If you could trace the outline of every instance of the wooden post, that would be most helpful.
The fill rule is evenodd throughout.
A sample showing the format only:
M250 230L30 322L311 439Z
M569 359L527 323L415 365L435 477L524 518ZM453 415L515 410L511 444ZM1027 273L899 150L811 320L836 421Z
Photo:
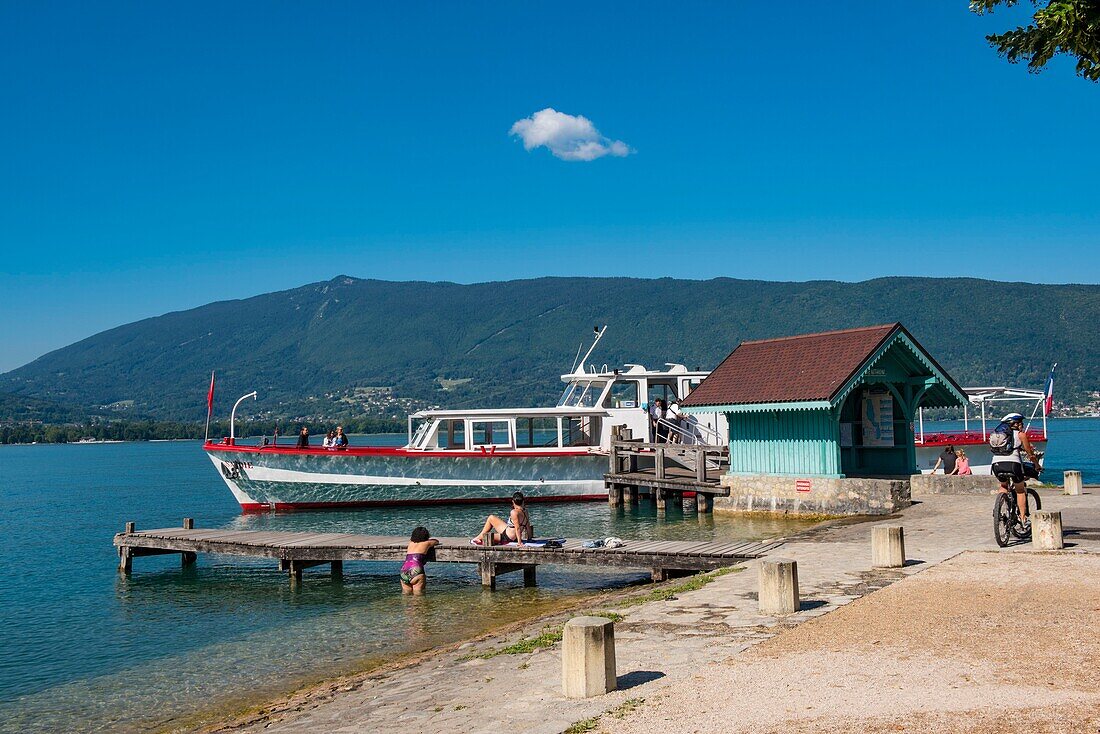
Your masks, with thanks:
M664 514L666 510L667 496L667 490L660 488L654 488L653 493L658 514Z
M571 619L564 625L561 649L562 659L562 690L566 698L587 698L604 694L617 689L617 672L613 620L602 617L585 616Z
M194 528L194 522L193 518L183 518L183 529L190 530Z
M636 487L632 485L623 485L622 489L623 495L623 503L629 507L637 503L637 494Z
M669 579L670 575L668 570L663 568L653 568L651 571L651 580L656 583L665 581Z
M904 566L905 562L904 535L902 526L874 526L871 533L872 549L872 566L876 568L900 568Z
M1032 513L1032 544L1034 548L1042 550L1060 550L1064 548L1061 512L1055 511L1038 510Z
M333 578L341 578L343 574L343 561L339 560L335 560L330 563L330 573Z
M695 495L696 499L697 510L700 514L711 513L713 508L713 497L709 494L701 492L697 490Z
M197 553L189 551L185 551L181 553L181 567L186 568L195 564L197 560Z
M608 501L609 507L618 507L622 505L623 499L623 494L621 486L613 483L608 483Z
M701 446L695 448L696 466L696 480L701 483L706 483L706 453Z
M1064 471L1063 495L1077 496L1082 494L1083 484L1081 471L1075 470Z
M758 600L760 613L766 615L787 614L797 612L800 607L798 584L797 563L792 560L777 558L762 560L759 570L759 587Z
M655 454L655 470L657 479L665 479L665 448L657 448Z
M132 570L132 549L125 546L119 546L119 553L120 560L119 571L129 576Z
M534 564L524 567L523 571L524 585L526 587L536 587L536 567Z
M131 534L135 532L135 523L131 521L125 523L125 528L124 532L127 534Z
M613 435L610 453L609 468L609 473L614 474L620 473L620 460L617 446L615 441L615 437Z
M496 583L496 574L495 563L491 561L481 561L478 565L481 578L482 586L494 591Z

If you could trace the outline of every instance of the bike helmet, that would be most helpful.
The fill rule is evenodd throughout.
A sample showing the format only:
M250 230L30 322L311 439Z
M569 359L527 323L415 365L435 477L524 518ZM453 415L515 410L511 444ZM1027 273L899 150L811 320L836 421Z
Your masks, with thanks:
M1002 419L1001 419L1003 423L1012 423L1021 422L1024 420L1024 416L1022 414L1015 412L1006 414Z

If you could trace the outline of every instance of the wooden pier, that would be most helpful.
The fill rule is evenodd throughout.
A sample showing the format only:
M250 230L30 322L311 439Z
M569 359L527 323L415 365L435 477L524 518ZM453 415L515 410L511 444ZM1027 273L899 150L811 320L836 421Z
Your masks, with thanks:
M120 557L120 571L131 573L133 557L179 553L184 566L194 563L198 553L270 558L279 562L281 570L287 571L293 581L301 581L303 569L328 563L334 576L341 574L344 561L404 561L408 538L335 533L240 531L221 529L195 529L191 520L185 520L184 527L137 531L132 523L113 538ZM429 561L477 564L483 585L494 589L497 575L522 570L525 585L535 585L535 567L544 564L647 569L655 581L664 580L675 572L697 572L735 565L744 560L758 557L781 545L781 541L744 542L646 541L627 540L622 548L585 548L581 539L567 539L561 548L524 546L475 546L466 538L444 538L429 557Z
M668 502L683 502L685 492L694 493L698 512L709 513L713 508L713 496L728 496L730 490L720 485L720 476L728 466L728 447L696 444L646 443L634 440L612 440L609 471L604 477L610 506L615 507L637 503L641 495L648 495L655 501L658 512L665 511Z

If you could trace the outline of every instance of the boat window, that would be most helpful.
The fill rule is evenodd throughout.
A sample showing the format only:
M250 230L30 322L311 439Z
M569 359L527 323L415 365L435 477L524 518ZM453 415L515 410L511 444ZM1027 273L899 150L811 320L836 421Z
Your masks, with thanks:
M409 444L410 447L418 447L422 443L427 432L432 423L426 420L423 420L418 422Z
M639 407L638 396L638 382L631 380L617 380L612 385L607 398L604 402L605 407L614 408L635 408Z
M525 448L538 447L558 447L558 440L557 419L553 417L517 417L516 422L516 446Z
M579 380L567 386L558 404L559 407L595 407L607 383L603 380Z
M563 446L598 446L600 442L600 417L596 416L578 416L562 418Z
M440 448L449 449L465 449L465 421L462 419L454 419L450 420L441 420L437 436L437 444Z
M477 446L486 446L490 445L503 446L510 446L509 421L473 421L472 426L472 445Z
M651 381L648 390L648 402L652 405L657 398L663 399L667 405L674 402L679 403L674 383L670 382L658 382L656 383Z

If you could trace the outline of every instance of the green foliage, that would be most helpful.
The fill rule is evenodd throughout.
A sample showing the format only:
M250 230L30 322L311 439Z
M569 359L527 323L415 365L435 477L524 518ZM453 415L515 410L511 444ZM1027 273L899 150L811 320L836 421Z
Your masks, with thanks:
M990 44L1012 64L1026 59L1030 71L1038 72L1057 54L1065 54L1076 57L1076 74L1093 81L1100 81L1100 3L1095 0L1049 0L1043 3L1034 0L1033 24L998 34L993 34L986 37ZM1019 0L972 0L969 5L972 11L979 14L991 12L999 5L1010 7L1016 5Z
M386 387L394 399L454 408L532 406L553 403L581 342L588 345L593 324L611 325L591 361L597 366L636 362L654 366L677 360L693 368L713 368L742 340L901 321L955 378L964 384L1005 384L1041 388L1052 361L1059 361L1059 400L1100 388L1094 357L1100 350L1100 286L1003 283L975 279L887 278L857 283L826 281L779 283L721 278L705 282L616 278L554 278L474 284L373 281L343 278L239 301L220 302L125 325L85 339L0 376L0 390L11 395L25 419L28 410L73 412L115 420L203 421L211 368L218 371L214 416L225 418L237 396L258 389L261 399L244 403L237 413L243 427L258 421L308 419L311 424L368 417L404 424L405 408L350 405L330 396L357 388ZM1022 320L1014 309L987 307L1001 301L1024 304L1028 317ZM14 420L10 413L0 412L0 422Z

